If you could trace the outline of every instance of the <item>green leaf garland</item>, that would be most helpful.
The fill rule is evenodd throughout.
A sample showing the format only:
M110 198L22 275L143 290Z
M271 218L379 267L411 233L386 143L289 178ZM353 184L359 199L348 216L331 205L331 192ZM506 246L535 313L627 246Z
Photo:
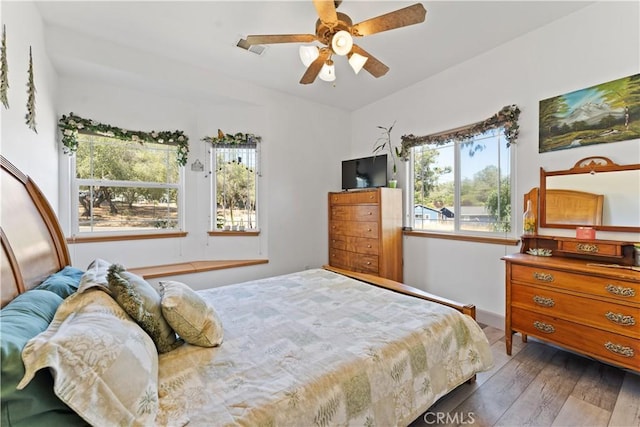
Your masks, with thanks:
M210 143L214 145L232 145L249 144L253 144L261 141L261 137L254 134L248 133L225 134L220 130L218 130L218 136L214 137L205 137L201 140Z
M488 130L503 127L505 136L507 140L507 148L516 143L519 133L519 128L518 121L520 110L516 105L509 105L504 107L497 113L486 120L456 129L425 136L404 135L401 137L402 143L402 151L401 156L403 160L408 160L409 150L411 147L430 144L438 146L445 144L453 140L464 140L469 139L476 135L482 134Z
M29 62L27 90L28 95L27 106L27 114L25 115L25 119L26 123L30 129L37 133L35 118L36 114L35 107L35 96L36 90L34 82L33 74L33 70L32 49L30 45L29 56Z
M69 154L76 152L78 147L78 132L105 136L127 141L133 141L143 144L146 142L151 143L168 144L177 146L177 161L180 166L186 165L189 150L188 141L188 136L184 132L179 130L173 131L154 131L148 132L127 130L92 120L80 117L71 112L69 116L63 115L58 122L58 126L62 133L62 142L65 148L65 152Z
M6 109L10 108L9 107L8 96L8 90L9 86L8 81L8 68L6 46L6 25L3 25L2 41L0 53L0 100Z

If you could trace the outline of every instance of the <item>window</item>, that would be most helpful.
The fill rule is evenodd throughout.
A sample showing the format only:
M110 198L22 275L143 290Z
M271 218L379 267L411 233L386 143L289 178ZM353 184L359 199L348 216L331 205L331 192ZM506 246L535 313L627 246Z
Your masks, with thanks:
M72 206L76 204L71 214L75 233L94 233L99 234L160 232L175 231L182 228L182 172L177 160L176 146L171 144L130 141L99 135L78 133L75 160L72 164Z
M506 143L504 128L498 127L464 139L447 141L440 145L418 145L411 147L414 218L413 229L440 232L449 232L470 234L481 233L509 233L512 229L511 206L511 194L512 182L510 149Z
M212 190L214 203L212 203L212 220L211 229L219 231L254 231L258 230L257 189L257 183L259 160L259 153L257 140L250 140L240 143L218 143L213 145L211 161L215 172L212 176Z

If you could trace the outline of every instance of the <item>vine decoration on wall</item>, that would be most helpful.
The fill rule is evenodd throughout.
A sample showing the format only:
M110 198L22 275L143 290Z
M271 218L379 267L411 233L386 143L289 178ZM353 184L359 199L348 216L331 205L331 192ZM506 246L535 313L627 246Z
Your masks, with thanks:
M65 153L69 154L76 153L78 146L78 141L77 137L79 132L115 138L125 141L133 141L141 144L150 143L168 144L177 146L177 163L181 166L186 165L189 151L188 138L182 130L168 131L154 131L148 132L127 130L92 120L80 117L71 112L68 116L64 115L59 119L58 126L62 133L62 141Z
M28 98L26 106L27 108L27 112L25 116L25 121L28 127L36 133L37 133L35 118L36 114L35 107L35 96L36 90L34 82L33 71L32 49L30 45L29 54L29 62L28 75L27 92Z
M261 137L254 134L247 133L226 134L218 128L218 133L216 137L209 136L202 138L202 141L218 146L223 145L251 145L261 141Z
M8 90L9 86L8 81L8 66L7 59L6 36L6 25L3 25L2 39L0 53L0 100L6 109L10 108L9 107L8 96Z
M411 147L429 144L439 146L455 140L464 140L469 139L476 135L482 134L489 130L503 126L505 137L507 141L506 147L516 144L519 133L519 127L518 120L520 113L520 109L515 105L510 105L504 107L499 111L488 119L455 129L425 136L404 135L401 137L402 143L401 158L406 161L409 156L409 151Z

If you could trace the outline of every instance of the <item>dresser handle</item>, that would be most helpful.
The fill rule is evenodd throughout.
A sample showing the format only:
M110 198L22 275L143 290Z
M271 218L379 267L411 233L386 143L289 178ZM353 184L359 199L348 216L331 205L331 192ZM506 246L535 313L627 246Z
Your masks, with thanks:
M611 352L630 358L635 356L635 352L634 352L633 348L624 346L610 342L606 342L604 345L605 348Z
M371 262L369 261L365 264L370 265L371 265Z
M576 249L581 252L597 253L598 251L598 246L594 244L579 243L576 245Z
M546 273L534 272L533 275L534 279L541 281L548 282L553 282L554 278L552 274L548 273Z
M609 311L604 315L608 320L614 323L625 326L634 326L636 323L634 317L631 315L624 315L620 313L614 313Z
M555 328L551 324L547 324L539 321L534 321L533 324L535 328L544 333L550 334L555 332Z
M555 301L551 298L547 298L535 295L532 300L537 304L544 307L552 307L555 305Z
M367 248L371 248L372 247L369 243L367 246Z
M605 288L608 292L614 295L625 297L634 297L635 295L635 290L632 288L626 288L621 286L617 286L610 284L608 284Z
M373 213L371 211L367 214L371 216Z
M369 232L370 232L373 230L370 228L366 230Z

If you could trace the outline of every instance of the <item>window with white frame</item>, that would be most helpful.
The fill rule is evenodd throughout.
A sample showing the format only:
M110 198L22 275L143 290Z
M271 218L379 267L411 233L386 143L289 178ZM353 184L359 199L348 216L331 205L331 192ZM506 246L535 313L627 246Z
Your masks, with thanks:
M83 133L79 132L77 136L77 146L71 172L72 180L72 225L74 233L113 234L148 233L174 231L182 229L182 198L183 178L182 169L177 160L176 145L164 143L130 141L107 136Z
M410 148L411 170L411 177L413 192L413 228L419 230L465 234L510 234L514 224L511 213L513 180L511 151L506 137L504 127L496 127L477 134L460 139L455 138L435 144L414 145Z
M248 138L243 142L237 143L220 143L212 144L211 159L213 172L211 176L212 198L212 220L211 229L218 231L258 231L258 191L257 178L259 174L259 146L256 139Z

